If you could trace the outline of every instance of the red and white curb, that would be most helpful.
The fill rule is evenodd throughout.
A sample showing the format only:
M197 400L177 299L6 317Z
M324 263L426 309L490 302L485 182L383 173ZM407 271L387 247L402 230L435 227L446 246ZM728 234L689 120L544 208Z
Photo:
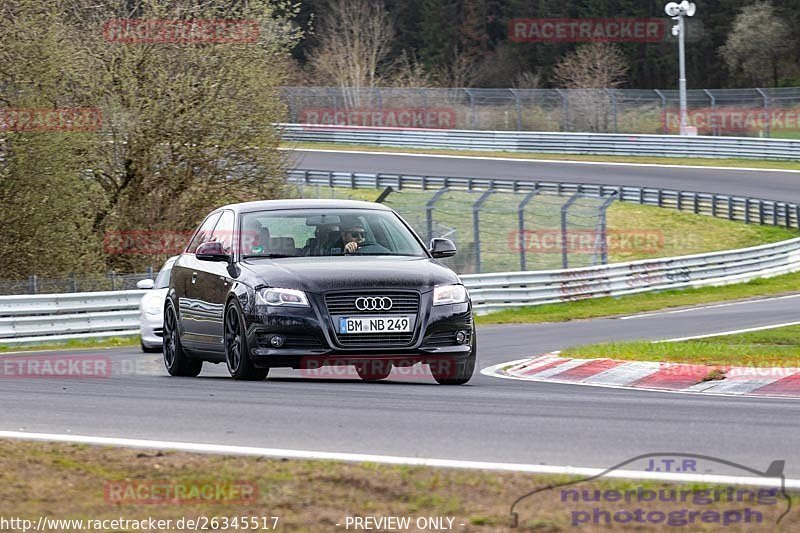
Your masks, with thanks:
M746 367L673 363L625 361L606 358L590 359L575 359L560 357L557 352L496 365L481 370L483 375L517 380L586 385L617 388L627 388L665 392L699 393L731 396L800 398L800 368L761 367Z

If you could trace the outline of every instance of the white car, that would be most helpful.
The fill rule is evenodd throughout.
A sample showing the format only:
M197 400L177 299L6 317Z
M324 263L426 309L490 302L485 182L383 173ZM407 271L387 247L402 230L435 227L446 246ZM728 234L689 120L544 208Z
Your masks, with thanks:
M139 308L140 314L140 343L143 352L162 352L163 321L164 305L168 290L172 268L178 256L170 258L164 263L155 280L149 279L140 280L137 284L137 288L151 290L142 297Z

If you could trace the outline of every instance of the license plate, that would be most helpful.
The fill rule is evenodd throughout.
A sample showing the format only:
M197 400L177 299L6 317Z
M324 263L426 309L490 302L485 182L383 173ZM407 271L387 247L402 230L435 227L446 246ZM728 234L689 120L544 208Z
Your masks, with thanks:
M412 317L408 315L395 315L391 316L346 317L339 317L339 334L345 334L374 333L400 333L412 331Z

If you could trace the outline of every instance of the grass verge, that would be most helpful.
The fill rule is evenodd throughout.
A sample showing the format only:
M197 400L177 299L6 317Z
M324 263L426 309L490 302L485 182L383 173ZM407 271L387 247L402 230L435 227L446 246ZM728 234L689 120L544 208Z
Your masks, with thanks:
M0 354L8 352L27 351L38 351L60 349L68 349L72 350L83 349L126 347L139 345L139 336L115 337L95 340L91 339L76 339L55 343L46 343L22 346L10 345L0 345Z
M596 344L570 348L561 352L566 357L585 358L606 357L614 359L665 362L675 362L714 365L732 365L754 367L800 367L800 326L789 326L780 328L730 335L719 336L687 341L654 343L645 341Z
M176 520L186 517L267 517L278 517L277 531L343 531L348 517L410 517L412 525L407 530L417 531L416 518L440 517L453 518L452 531L493 531L508 530L511 504L518 498L548 484L569 481L568 477L318 461L282 460L93 447L78 445L0 441L0 495L5 517L21 517L38 522L38 518L98 520L113 519L141 520L148 517ZM692 499L712 496L714 487L706 485L668 485L664 483L617 480L600 480L568 486L564 489L612 491L652 491L686 491L690 502L617 502L610 496L599 502L562 500L563 494L560 489L542 491L516 507L521 531L572 531L576 512L632 510L639 508L645 512L676 513L686 519L688 510L722 513L745 506L741 503L729 503L722 496L702 504ZM151 491L127 490L131 482L145 488L160 486L162 495L178 486L191 489L212 484L255 485L256 489L247 498L219 492L201 501L184 499L146 503ZM787 500L751 489L740 497L761 502L745 504L762 515L761 529L773 531L777 517L786 510ZM713 530L720 520L704 523L697 512L691 530ZM607 531L609 526L601 522L581 525L583 531ZM731 523L729 531L748 531L759 524ZM798 524L798 513L793 513L782 520L782 528ZM663 516L660 524L635 524L637 530L664 529Z
M800 273L793 273L770 278L753 280L749 282L718 287L707 287L692 289L675 290L618 297L608 297L507 310L476 317L477 324L495 324L560 322L572 320L626 315L658 310L742 299L772 296L797 292L800 285Z
M724 159L708 158L687 159L680 157L655 157L567 154L544 154L503 151L459 150L434 149L355 145L331 143L284 143L283 148L291 149L296 148L338 150L407 153L421 153L425 154L504 158L539 160L580 161L618 163L649 164L665 165L734 167L787 170L800 170L800 162L788 161L768 161L740 158L728 158Z

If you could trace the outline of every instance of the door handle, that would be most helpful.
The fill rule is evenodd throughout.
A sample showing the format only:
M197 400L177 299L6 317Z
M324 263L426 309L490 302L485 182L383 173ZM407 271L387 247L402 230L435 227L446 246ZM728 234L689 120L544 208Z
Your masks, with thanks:
M191 283L194 284L195 284L197 280L198 274L197 272L193 272L191 279Z

